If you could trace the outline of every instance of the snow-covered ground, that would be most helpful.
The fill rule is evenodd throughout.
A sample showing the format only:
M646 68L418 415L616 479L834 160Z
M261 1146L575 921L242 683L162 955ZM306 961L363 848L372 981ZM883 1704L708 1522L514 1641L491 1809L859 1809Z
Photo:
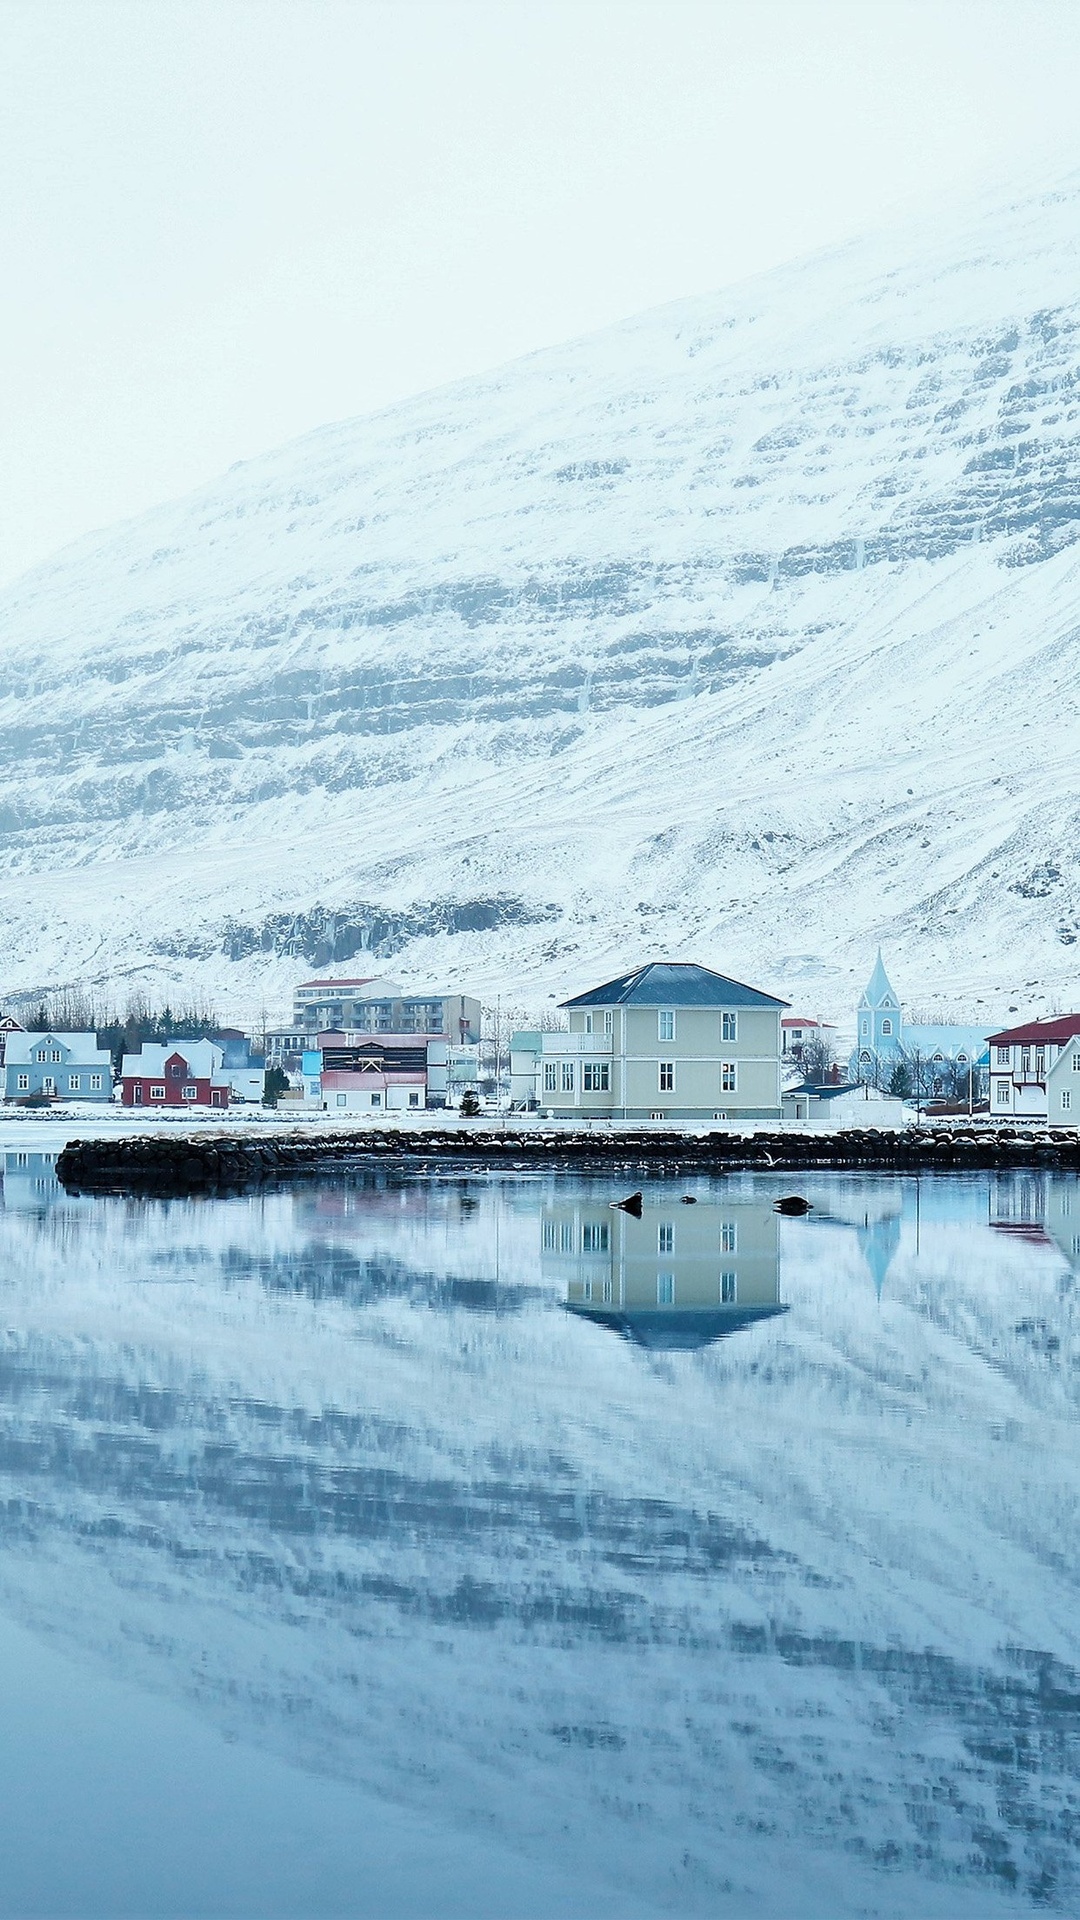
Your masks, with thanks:
M0 602L0 904L7 933L4 989L24 992L71 981L211 992L233 1018L284 1013L294 980L370 941L380 966L410 983L466 984L532 1011L604 974L657 954L692 956L779 990L805 1010L847 1020L879 939L908 1001L947 1003L980 1015L1072 1004L1080 906L1076 860L1080 598L1080 172L907 222L720 295L689 300L244 463L194 496L73 547L7 590Z

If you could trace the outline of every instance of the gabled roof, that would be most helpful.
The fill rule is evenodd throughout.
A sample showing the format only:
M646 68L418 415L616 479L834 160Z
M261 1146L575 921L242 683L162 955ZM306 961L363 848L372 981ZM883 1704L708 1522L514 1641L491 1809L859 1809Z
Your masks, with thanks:
M96 1032L71 1033L9 1031L6 1039L5 1058L7 1066L30 1064L34 1052L43 1046L50 1050L59 1049L64 1055L63 1064L71 1067L88 1065L96 1067L110 1061L109 1050L99 1048Z
M654 962L560 1004L567 1009L600 1006L767 1008L785 1008L789 1003L694 963Z
M881 950L879 946L873 972L862 997L863 1002L872 1008L880 1007L887 998L892 1005L899 1005L898 997L885 971Z
M1018 1044L1031 1042L1044 1043L1048 1041L1063 1044L1080 1032L1080 1014L1069 1014L1034 1021L988 1036L988 1044Z

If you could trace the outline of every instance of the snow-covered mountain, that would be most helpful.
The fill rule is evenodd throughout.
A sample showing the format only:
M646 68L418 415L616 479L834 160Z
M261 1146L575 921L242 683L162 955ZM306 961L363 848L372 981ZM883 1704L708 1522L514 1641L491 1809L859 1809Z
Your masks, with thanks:
M80 543L11 587L0 600L0 888L11 990L89 979L208 987L232 1013L283 1007L296 972L371 950L402 979L463 983L530 1004L657 953L693 955L833 1015L846 1015L880 940L907 994L990 1011L1072 1002L1080 908L1077 862L1080 648L1080 174L907 223L722 294L683 302L245 463L190 498Z

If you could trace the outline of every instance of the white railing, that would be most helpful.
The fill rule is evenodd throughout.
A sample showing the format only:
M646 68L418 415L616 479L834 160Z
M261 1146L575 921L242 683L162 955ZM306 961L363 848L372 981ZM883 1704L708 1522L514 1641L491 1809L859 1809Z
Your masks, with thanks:
M562 1056L586 1054L593 1055L608 1054L612 1052L613 1035L604 1033L546 1032L542 1034L542 1051L545 1056Z

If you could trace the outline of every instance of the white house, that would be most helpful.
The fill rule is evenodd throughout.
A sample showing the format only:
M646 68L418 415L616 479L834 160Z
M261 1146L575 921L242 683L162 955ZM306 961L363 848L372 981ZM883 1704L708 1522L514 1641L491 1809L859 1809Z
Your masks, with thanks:
M783 1096L784 1119L805 1122L824 1129L853 1127L892 1129L902 1127L906 1119L903 1101L866 1084L822 1085L805 1083L785 1090Z
M1077 1127L1080 1123L1080 1013L1033 1021L989 1036L990 1058L990 1112L993 1117L1042 1120L1050 1125Z

